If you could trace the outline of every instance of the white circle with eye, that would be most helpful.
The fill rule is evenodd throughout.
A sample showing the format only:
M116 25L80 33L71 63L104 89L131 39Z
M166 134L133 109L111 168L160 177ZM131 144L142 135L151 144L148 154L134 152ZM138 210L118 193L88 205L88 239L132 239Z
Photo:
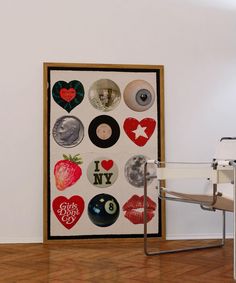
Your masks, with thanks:
M147 81L141 80L134 80L127 85L124 91L124 100L127 106L131 109L138 112L146 111L148 109L152 106L155 100L155 92L152 86Z
M108 214L112 214L116 213L117 209L117 207L116 203L112 200L108 200L105 204L105 210Z
M97 127L96 132L97 137L101 139L102 140L106 140L110 138L112 134L112 129L108 124L104 123L101 124Z

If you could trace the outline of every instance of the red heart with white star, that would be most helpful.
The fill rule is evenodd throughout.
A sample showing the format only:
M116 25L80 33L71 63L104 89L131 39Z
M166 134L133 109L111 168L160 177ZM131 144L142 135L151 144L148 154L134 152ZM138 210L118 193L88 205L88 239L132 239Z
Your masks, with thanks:
M68 229L71 229L78 221L83 213L84 209L84 201L80 196L76 195L75 195L68 199L64 196L60 196L54 199L52 204L53 208L53 210L57 218L61 223L64 226Z
M149 118L145 118L140 121L134 118L130 117L124 121L123 129L124 127L125 132L130 139L137 145L141 147L145 145L152 135L155 129L156 123L155 119Z

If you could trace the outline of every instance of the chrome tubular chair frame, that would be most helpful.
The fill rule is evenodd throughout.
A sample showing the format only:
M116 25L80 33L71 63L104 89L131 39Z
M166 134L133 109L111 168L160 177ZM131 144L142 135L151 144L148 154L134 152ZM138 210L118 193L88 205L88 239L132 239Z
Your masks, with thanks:
M178 249L167 250L149 251L148 248L148 239L147 216L147 168L148 164L154 164L158 167L162 166L161 165L161 162L154 160L150 160L145 163L144 170L144 253L148 256L164 254L171 253L182 252L196 250L212 248L220 247L224 246L225 242L225 210L222 210L222 238L218 240L218 243L207 245L198 246L182 248ZM159 190L158 195L158 196L161 200L165 199L168 200L184 202L199 204L201 208L206 210L215 211L215 210L212 206L216 202L216 198L218 194L217 191L217 184L213 184L213 189L212 202L203 202L195 201L180 199L173 197L168 197L163 195L160 183L161 182L158 178L158 175L157 178L157 189ZM236 165L232 164L234 168L234 182L235 180L235 166ZM212 171L214 169L215 169L213 165Z

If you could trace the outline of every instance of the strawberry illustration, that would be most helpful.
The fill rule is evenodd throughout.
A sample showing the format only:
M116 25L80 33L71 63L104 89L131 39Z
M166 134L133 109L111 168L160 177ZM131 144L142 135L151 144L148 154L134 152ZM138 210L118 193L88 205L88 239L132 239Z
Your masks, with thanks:
M82 170L79 164L82 164L82 160L79 156L79 154L78 154L73 157L71 155L67 156L68 155L63 154L64 160L60 160L55 164L54 169L54 173L56 185L57 189L62 191L71 186L80 178L82 174Z

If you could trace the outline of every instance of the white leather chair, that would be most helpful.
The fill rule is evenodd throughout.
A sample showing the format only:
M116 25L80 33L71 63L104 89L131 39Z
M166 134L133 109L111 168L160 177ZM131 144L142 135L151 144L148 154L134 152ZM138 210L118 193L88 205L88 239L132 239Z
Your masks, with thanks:
M225 211L232 212L234 211L233 191L233 183L235 188L236 168L236 138L228 137L223 137L220 141L216 149L216 152L213 161L208 163L196 163L174 162L168 162L153 160L148 160L145 165L144 170L144 218L144 251L146 255L155 255L185 251L203 249L223 246L225 242ZM148 249L148 237L147 214L147 199L148 191L147 182L148 178L147 169L150 164L155 164L157 167L157 181L158 197L163 201L176 201L184 203L191 203L199 205L201 209L207 210L213 212L217 210L222 211L222 238L217 243L199 246L170 250L159 250L150 252ZM212 184L212 190L210 194L195 194L191 192L183 192L171 189L165 187L165 180L186 179L190 179L192 178L208 179ZM226 186L222 184L229 184L231 195L224 191Z

